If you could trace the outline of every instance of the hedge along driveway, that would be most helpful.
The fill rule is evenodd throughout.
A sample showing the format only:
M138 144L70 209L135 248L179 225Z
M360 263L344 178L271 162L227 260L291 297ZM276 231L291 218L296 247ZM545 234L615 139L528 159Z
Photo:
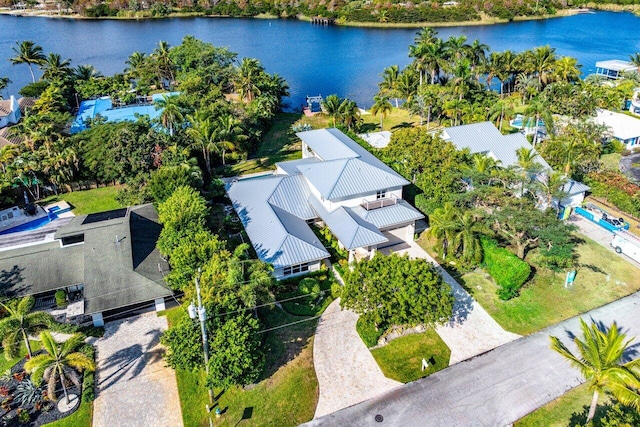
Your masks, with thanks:
M435 260L413 240L409 245L405 244L381 250L381 252L388 253L392 251L401 255L406 253L412 258L422 258L434 264L446 283L450 285L455 298L453 318L446 325L437 327L436 331L451 350L450 365L470 358L488 351L519 338L519 335L505 331L462 287L453 277L437 264Z

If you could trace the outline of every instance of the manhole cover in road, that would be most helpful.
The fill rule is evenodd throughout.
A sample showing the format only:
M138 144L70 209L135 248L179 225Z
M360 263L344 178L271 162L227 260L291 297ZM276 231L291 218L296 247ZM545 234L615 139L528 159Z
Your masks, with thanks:
M375 416L375 421L380 423L383 422L384 418L382 415L378 414L376 415Z

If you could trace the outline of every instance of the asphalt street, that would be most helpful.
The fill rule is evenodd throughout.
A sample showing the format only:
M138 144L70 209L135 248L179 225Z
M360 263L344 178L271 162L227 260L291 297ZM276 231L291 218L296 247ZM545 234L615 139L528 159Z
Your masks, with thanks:
M564 358L550 349L549 335L559 336L573 351L572 334L581 335L578 317L560 323L535 334L518 339L479 356L457 364L430 376L381 395L375 398L311 421L305 426L507 426L539 407L558 397L582 382L579 372L570 366ZM619 327L631 337L640 337L640 292L589 312L582 316L587 321L592 319L608 326L615 320ZM640 339L636 339L627 355L630 359L639 357Z

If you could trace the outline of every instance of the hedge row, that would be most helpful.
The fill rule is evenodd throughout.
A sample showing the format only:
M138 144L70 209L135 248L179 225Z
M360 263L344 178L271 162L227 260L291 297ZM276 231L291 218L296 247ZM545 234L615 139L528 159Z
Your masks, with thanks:
M619 209L636 217L640 217L640 186L632 182L624 175L618 172L608 171L589 173L585 178L585 183L591 187L592 195L603 198Z
M484 256L484 264L488 272L499 286L498 293L499 298L503 300L508 300L518 295L520 289L528 279L531 273L531 269L528 264L506 249L498 247L494 239L485 239L482 239L482 245Z

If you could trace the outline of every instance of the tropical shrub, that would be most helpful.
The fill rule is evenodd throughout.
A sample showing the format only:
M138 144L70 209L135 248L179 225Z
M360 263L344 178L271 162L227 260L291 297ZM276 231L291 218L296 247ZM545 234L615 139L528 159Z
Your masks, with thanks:
M25 379L17 385L16 390L14 394L14 399L19 402L21 406L33 405L37 402L42 399L42 393L41 388L37 386L29 379Z
M601 197L621 210L637 217L640 217L640 186L632 182L624 175L618 172L610 171L603 171L588 174L585 178L585 183L590 186L594 196Z
M499 298L503 300L508 300L518 295L520 289L528 279L531 274L531 267L512 253L506 249L498 247L494 239L483 238L481 239L484 256L484 265L489 273L499 286L498 293Z
M373 347L377 345L379 339L385 332L386 328L381 325L380 324L377 328L370 316L364 314L359 317L356 324L356 329L360 337L367 347Z
M301 293L306 294L318 294L320 291L320 286L318 282L314 278L308 277L301 280L298 285L298 289Z
M67 305L67 295L65 291L61 289L55 292L55 298L56 304L58 307L62 307Z

